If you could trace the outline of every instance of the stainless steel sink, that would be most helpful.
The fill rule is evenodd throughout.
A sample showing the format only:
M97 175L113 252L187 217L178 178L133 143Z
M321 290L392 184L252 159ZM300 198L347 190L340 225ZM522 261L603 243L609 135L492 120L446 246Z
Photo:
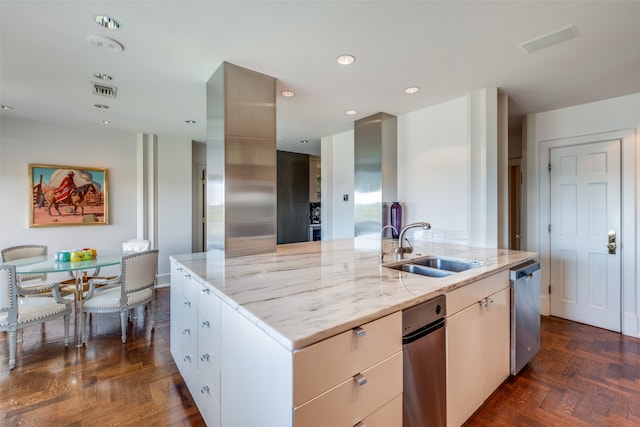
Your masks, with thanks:
M430 257L412 260L409 262L416 265L430 267L432 268L454 272L460 272L468 270L468 269L482 265L480 261L456 259L452 258L445 258L429 256Z
M453 273L447 271L431 267L414 264L406 263L408 264L402 264L395 266L390 266L392 268L411 273L418 274L425 276L434 277L444 277L449 276Z
M454 273L465 271L485 264L481 261L450 258L446 258L435 256L426 256L428 257L419 258L393 265L387 265L391 268L407 272L432 277L446 277Z

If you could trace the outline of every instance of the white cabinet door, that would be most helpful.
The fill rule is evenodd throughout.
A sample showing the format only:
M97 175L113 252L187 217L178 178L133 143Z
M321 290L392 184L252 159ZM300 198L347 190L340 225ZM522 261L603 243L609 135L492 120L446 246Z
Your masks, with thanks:
M482 404L490 395L509 375L509 360L510 354L509 339L509 288L505 288L480 300L447 318L447 426L461 426Z

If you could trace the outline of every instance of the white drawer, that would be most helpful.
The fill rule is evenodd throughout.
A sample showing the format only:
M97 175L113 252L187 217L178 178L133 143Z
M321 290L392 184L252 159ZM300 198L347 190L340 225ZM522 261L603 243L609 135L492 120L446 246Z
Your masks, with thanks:
M294 388L294 408L299 405L352 377L379 362L402 350L401 325L401 311L360 326L365 336L358 336L355 330L350 330L295 352L293 356Z
M294 410L294 426L301 427L352 426L373 413L395 397L402 393L402 351L360 373L367 379L366 384L360 385L353 377L347 380Z
M200 283L188 270L184 269L181 271L182 277L182 292L185 298L194 304L197 310L197 305L199 294Z
M221 400L221 385L220 372L219 368L213 365L208 361L199 360L198 362L197 381L196 379L197 386L192 390L192 394L207 394L217 402L220 404Z
M473 304L477 303L484 298L501 290L510 286L509 281L509 272L506 270L491 276L489 276L447 293L446 307L447 317L452 315Z
M382 427L401 426L402 424L403 410L403 395L401 393L392 400L361 421L365 427Z
M214 366L220 369L221 357L221 341L220 332L212 327L212 322L208 320L208 315L201 312L198 315L199 320L198 327L198 356L201 360L206 359L209 364Z
M220 309L220 299L209 286L203 283L199 283L197 289L198 312L205 313L212 327L219 331L221 327L220 322L221 322Z
M197 406L207 426L208 427L221 427L221 410L219 401L216 401L212 394L205 390L197 389L191 391Z

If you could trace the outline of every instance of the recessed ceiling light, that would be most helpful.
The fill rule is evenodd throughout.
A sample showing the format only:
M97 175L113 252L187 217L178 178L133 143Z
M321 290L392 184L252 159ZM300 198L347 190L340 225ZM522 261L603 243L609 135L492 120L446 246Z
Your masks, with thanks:
M110 107L108 105L102 104L94 104L94 107L101 109L109 109Z
M113 77L109 75L104 73L99 73L97 72L93 74L93 76L99 79L107 81L113 80Z
M190 120L185 120L185 123L190 124L194 124L197 122L194 120L192 120L188 119Z
M0 108L3 110L13 110L14 108L14 107L7 105L1 105Z
M105 15L96 15L95 18L95 22L99 25L105 28L110 29L119 29L121 26L120 22L113 18Z
M124 49L123 45L119 42L113 39L106 37L97 35L93 35L88 38L88 42L92 45L99 48L103 48L108 50L112 52L120 52Z
M345 55L338 56L337 60L338 64L343 65L349 65L355 62L355 58L353 55L347 54L343 54Z
M109 125L111 122L107 120L100 120L100 124L107 125Z
M285 97L291 97L295 96L295 92L291 90L283 90L282 92L281 90L281 95Z
M348 115L353 115L357 114L357 111L355 110L347 110L346 113Z
M419 87L413 86L412 86L404 89L404 93L408 94L412 94L416 93L420 90Z
M308 140L301 140L300 143L305 144L309 142Z

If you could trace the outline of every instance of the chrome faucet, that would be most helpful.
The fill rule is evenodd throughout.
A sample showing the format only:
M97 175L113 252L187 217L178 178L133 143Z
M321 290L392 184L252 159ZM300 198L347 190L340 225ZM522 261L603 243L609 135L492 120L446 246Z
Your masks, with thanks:
M403 259L403 255L406 253L408 254L413 252L413 248L409 240L404 237L406 231L412 228L416 228L420 227L424 230L428 230L431 229L431 225L426 222L418 222L407 225L401 231L399 235L399 243L394 251L397 255L397 259L399 260ZM409 245L409 247L404 247L403 243L405 239Z
M397 235L398 231L394 226L390 225L385 225L381 230L381 242L379 256L379 263L382 264L384 257L385 254L383 246L384 238L384 233L387 228L391 228Z

